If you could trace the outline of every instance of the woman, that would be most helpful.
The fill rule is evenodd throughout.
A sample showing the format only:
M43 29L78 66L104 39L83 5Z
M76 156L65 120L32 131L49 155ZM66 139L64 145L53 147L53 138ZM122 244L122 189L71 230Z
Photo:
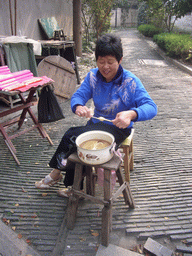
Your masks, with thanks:
M66 174L64 182L65 186L73 185L74 167L72 163L67 164L67 159L70 154L76 151L75 138L82 133L91 130L99 130L106 131L114 135L117 148L129 135L134 122L152 119L157 113L157 107L138 78L129 71L124 69L121 65L123 54L121 39L113 34L105 34L98 39L96 43L95 56L96 58L97 68L91 70L88 74L78 90L73 95L71 99L71 109L76 115L90 119L85 126L75 127L69 129L64 135L58 147L49 164L53 171L43 179L35 184L37 188L42 189L51 187L62 179L61 170L65 170ZM92 99L95 107L94 114L92 117L91 111L86 105L87 101ZM101 116L111 120L113 122L101 122L93 117ZM69 193L66 189L58 191L60 196L68 197Z

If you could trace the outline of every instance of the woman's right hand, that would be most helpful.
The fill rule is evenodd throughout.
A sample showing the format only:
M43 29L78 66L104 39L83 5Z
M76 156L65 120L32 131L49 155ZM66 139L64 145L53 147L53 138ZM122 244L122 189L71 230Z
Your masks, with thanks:
M91 109L87 108L89 107L78 105L76 108L75 114L81 117L91 118L92 116Z

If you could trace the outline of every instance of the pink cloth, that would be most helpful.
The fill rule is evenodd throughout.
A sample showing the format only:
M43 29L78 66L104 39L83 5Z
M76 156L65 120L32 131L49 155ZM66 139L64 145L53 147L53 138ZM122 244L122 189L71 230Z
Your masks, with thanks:
M9 66L1 66L0 69L0 90L7 91L11 91L15 90L18 91L23 92L27 91L32 88L40 87L49 83L54 82L52 79L47 77L48 76L38 77L34 77L32 72L29 70L24 70L16 72L11 73L8 67Z
M32 72L29 70L25 70L21 71L12 73L13 77L19 82L21 83L34 77Z
M11 72L9 68L7 67L9 66L0 66L0 75L12 74L11 73Z
M47 77L48 76L43 76L41 81L35 82L31 84L27 85L26 86L19 89L20 92L23 92L28 90L32 88L40 87L49 83L54 82L52 79Z

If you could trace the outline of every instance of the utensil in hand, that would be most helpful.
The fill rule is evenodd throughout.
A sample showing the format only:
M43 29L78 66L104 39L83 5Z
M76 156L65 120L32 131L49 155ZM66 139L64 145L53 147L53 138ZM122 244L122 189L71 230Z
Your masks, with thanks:
M101 121L105 121L112 122L112 120L107 119L103 117L93 117L95 116L91 117L97 119Z

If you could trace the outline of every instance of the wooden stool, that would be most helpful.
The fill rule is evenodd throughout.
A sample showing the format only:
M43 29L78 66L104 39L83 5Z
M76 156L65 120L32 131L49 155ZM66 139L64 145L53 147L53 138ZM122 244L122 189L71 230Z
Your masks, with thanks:
M133 146L133 142L134 128L133 130L132 128L131 133L122 143L120 147L121 148L123 149L123 153L125 154L124 159L124 166L125 176L125 180L128 182L130 182L130 171L134 170L133 169L134 161Z
M76 153L71 154L67 160L75 162L75 171L73 187L72 192L73 192L69 199L67 210L67 229L73 229L74 227L78 205L79 196L86 198L96 203L104 205L102 212L101 244L108 247L109 241L109 235L112 228L112 205L115 199L122 193L123 193L125 204L129 205L130 208L135 208L134 202L130 188L129 183L125 181L121 169L121 160L115 154L112 159L106 163L99 165L91 165L83 163L78 157ZM103 186L104 190L104 199L99 198L95 196L95 176L93 172L93 167L100 168L104 168L104 182ZM118 180L120 187L112 196L111 171L115 169ZM83 176L84 174L86 178L86 192L81 192L80 187ZM83 166L85 166L85 173L83 174Z

